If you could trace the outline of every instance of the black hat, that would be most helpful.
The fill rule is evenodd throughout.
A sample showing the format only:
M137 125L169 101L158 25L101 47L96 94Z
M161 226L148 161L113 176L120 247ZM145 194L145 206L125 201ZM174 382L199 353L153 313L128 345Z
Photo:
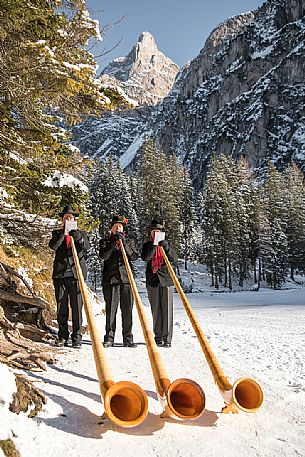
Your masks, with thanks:
M164 230L164 221L156 219L153 219L151 222L150 228L151 230L156 229Z
M62 213L61 211L58 215L61 217L62 217L66 214L72 214L75 218L79 217L79 213L76 213L70 205L68 205L63 208Z
M122 216L117 215L113 216L111 223L111 225L112 227L115 223L126 224L128 223L128 219L123 216Z

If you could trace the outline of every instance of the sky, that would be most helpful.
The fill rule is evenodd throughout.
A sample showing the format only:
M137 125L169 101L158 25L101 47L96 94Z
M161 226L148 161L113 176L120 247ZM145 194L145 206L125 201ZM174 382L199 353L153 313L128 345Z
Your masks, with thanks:
M100 20L100 27L111 25L100 45L94 47L91 51L95 55L100 66L99 70L103 69L114 58L127 55L136 42L142 31L149 31L155 38L159 49L181 67L198 55L211 31L220 23L230 17L243 12L253 11L263 4L265 0L148 0L87 0L87 6L93 18ZM102 57L98 57L105 49L110 50L118 43L117 47Z

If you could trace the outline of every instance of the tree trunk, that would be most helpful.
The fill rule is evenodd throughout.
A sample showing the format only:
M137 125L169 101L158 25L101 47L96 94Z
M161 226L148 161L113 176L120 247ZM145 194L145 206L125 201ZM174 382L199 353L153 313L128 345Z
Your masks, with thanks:
M290 270L290 277L293 282L294 280L294 269L292 264L291 263Z
M229 259L228 263L229 279L229 288L232 292L232 275L231 262Z
M185 264L185 271L189 270L188 269L188 265L187 258L186 256L184 260Z
M227 259L225 255L224 262L224 287L227 287L228 281L227 263Z
M243 287L241 286L243 286L244 276L243 265L241 262L239 266L240 267L239 272L239 286Z
M266 278L265 265L265 264L263 260L262 261L262 280L264 280L265 282Z
M256 285L257 281L257 272L256 265L257 259L255 259L253 265L254 282Z

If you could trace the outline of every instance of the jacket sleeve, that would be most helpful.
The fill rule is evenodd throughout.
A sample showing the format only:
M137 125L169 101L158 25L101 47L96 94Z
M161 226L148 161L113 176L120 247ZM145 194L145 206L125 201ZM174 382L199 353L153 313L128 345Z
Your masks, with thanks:
M49 242L49 246L52 250L56 251L62 243L64 239L64 231L60 230L56 230L52 232L52 237L50 241Z
M82 250L83 250L85 258L87 257L87 254L90 247L90 245L87 233L84 231L79 231L78 234L79 235L75 241L76 248L78 248L78 247Z
M106 261L110 258L115 249L115 242L111 242L110 240L104 239L105 240L101 240L100 243L99 254L100 258Z
M151 260L156 250L156 246L152 244L154 243L151 241L147 241L147 242L143 244L141 256L142 260L147 261Z
M169 248L166 254L170 262L173 263L174 266L177 266L178 264L178 257L175 249L172 243L170 241L169 243Z
M139 253L135 246L135 244L133 240L126 240L125 247L125 249L127 256L129 260L134 261L138 259Z

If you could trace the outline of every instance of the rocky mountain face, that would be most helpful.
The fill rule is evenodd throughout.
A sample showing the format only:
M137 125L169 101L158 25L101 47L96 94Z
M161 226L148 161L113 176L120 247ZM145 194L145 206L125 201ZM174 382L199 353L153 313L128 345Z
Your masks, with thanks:
M176 64L159 51L153 36L147 32L143 32L140 36L137 43L126 57L119 58L108 64L101 74L100 78L104 84L118 87L124 91L126 95L138 104L138 108L116 112L105 113L101 119L87 119L84 123L73 128L74 143L79 147L82 153L95 157L105 158L110 154L119 157L125 154L122 160L122 167L127 164L144 140L140 133L147 130L147 124L153 107L167 95L173 84L179 68Z
M133 140L141 146L140 138L142 130L146 131L148 122L149 115L151 108L142 108L117 112L106 112L102 118L89 118L83 123L73 127L72 131L74 144L78 146L82 154L95 158L105 159L110 155L117 157L129 155L130 149L133 150ZM136 155L138 149L136 149L133 155Z
M102 82L121 87L130 98L136 100L139 105L143 106L155 105L159 102L167 95L173 84L175 77L179 70L178 66L161 52L158 49L154 37L148 32L143 32L140 36L136 44L127 56L116 59L109 64L102 72L100 77Z
M267 0L258 10L230 18L213 30L198 56L176 75L178 67L157 50L153 37L146 32L141 35L137 44L125 58L117 59L106 67L101 76L105 82L118 84L132 98L146 106L121 113L106 114L101 120L89 121L77 129L78 144L83 152L103 158L109 153L119 156L123 167L127 167L134 161L146 136L150 135L165 152L177 154L189 169L194 183L200 188L205 177L206 166L212 153L224 153L237 157L245 157L251 166L259 172L270 159L279 167L283 167L288 163L296 163L305 171L305 0Z
M305 0L267 0L257 11L231 18L219 26L212 32L200 54L187 67L182 70L169 94L157 107L149 127L154 133L157 143L166 151L177 154L188 166L195 184L200 186L204 178L206 165L212 152L229 154L235 157L244 156L253 168L262 168L269 159L281 167L290 162L296 163L305 169L305 17Z

